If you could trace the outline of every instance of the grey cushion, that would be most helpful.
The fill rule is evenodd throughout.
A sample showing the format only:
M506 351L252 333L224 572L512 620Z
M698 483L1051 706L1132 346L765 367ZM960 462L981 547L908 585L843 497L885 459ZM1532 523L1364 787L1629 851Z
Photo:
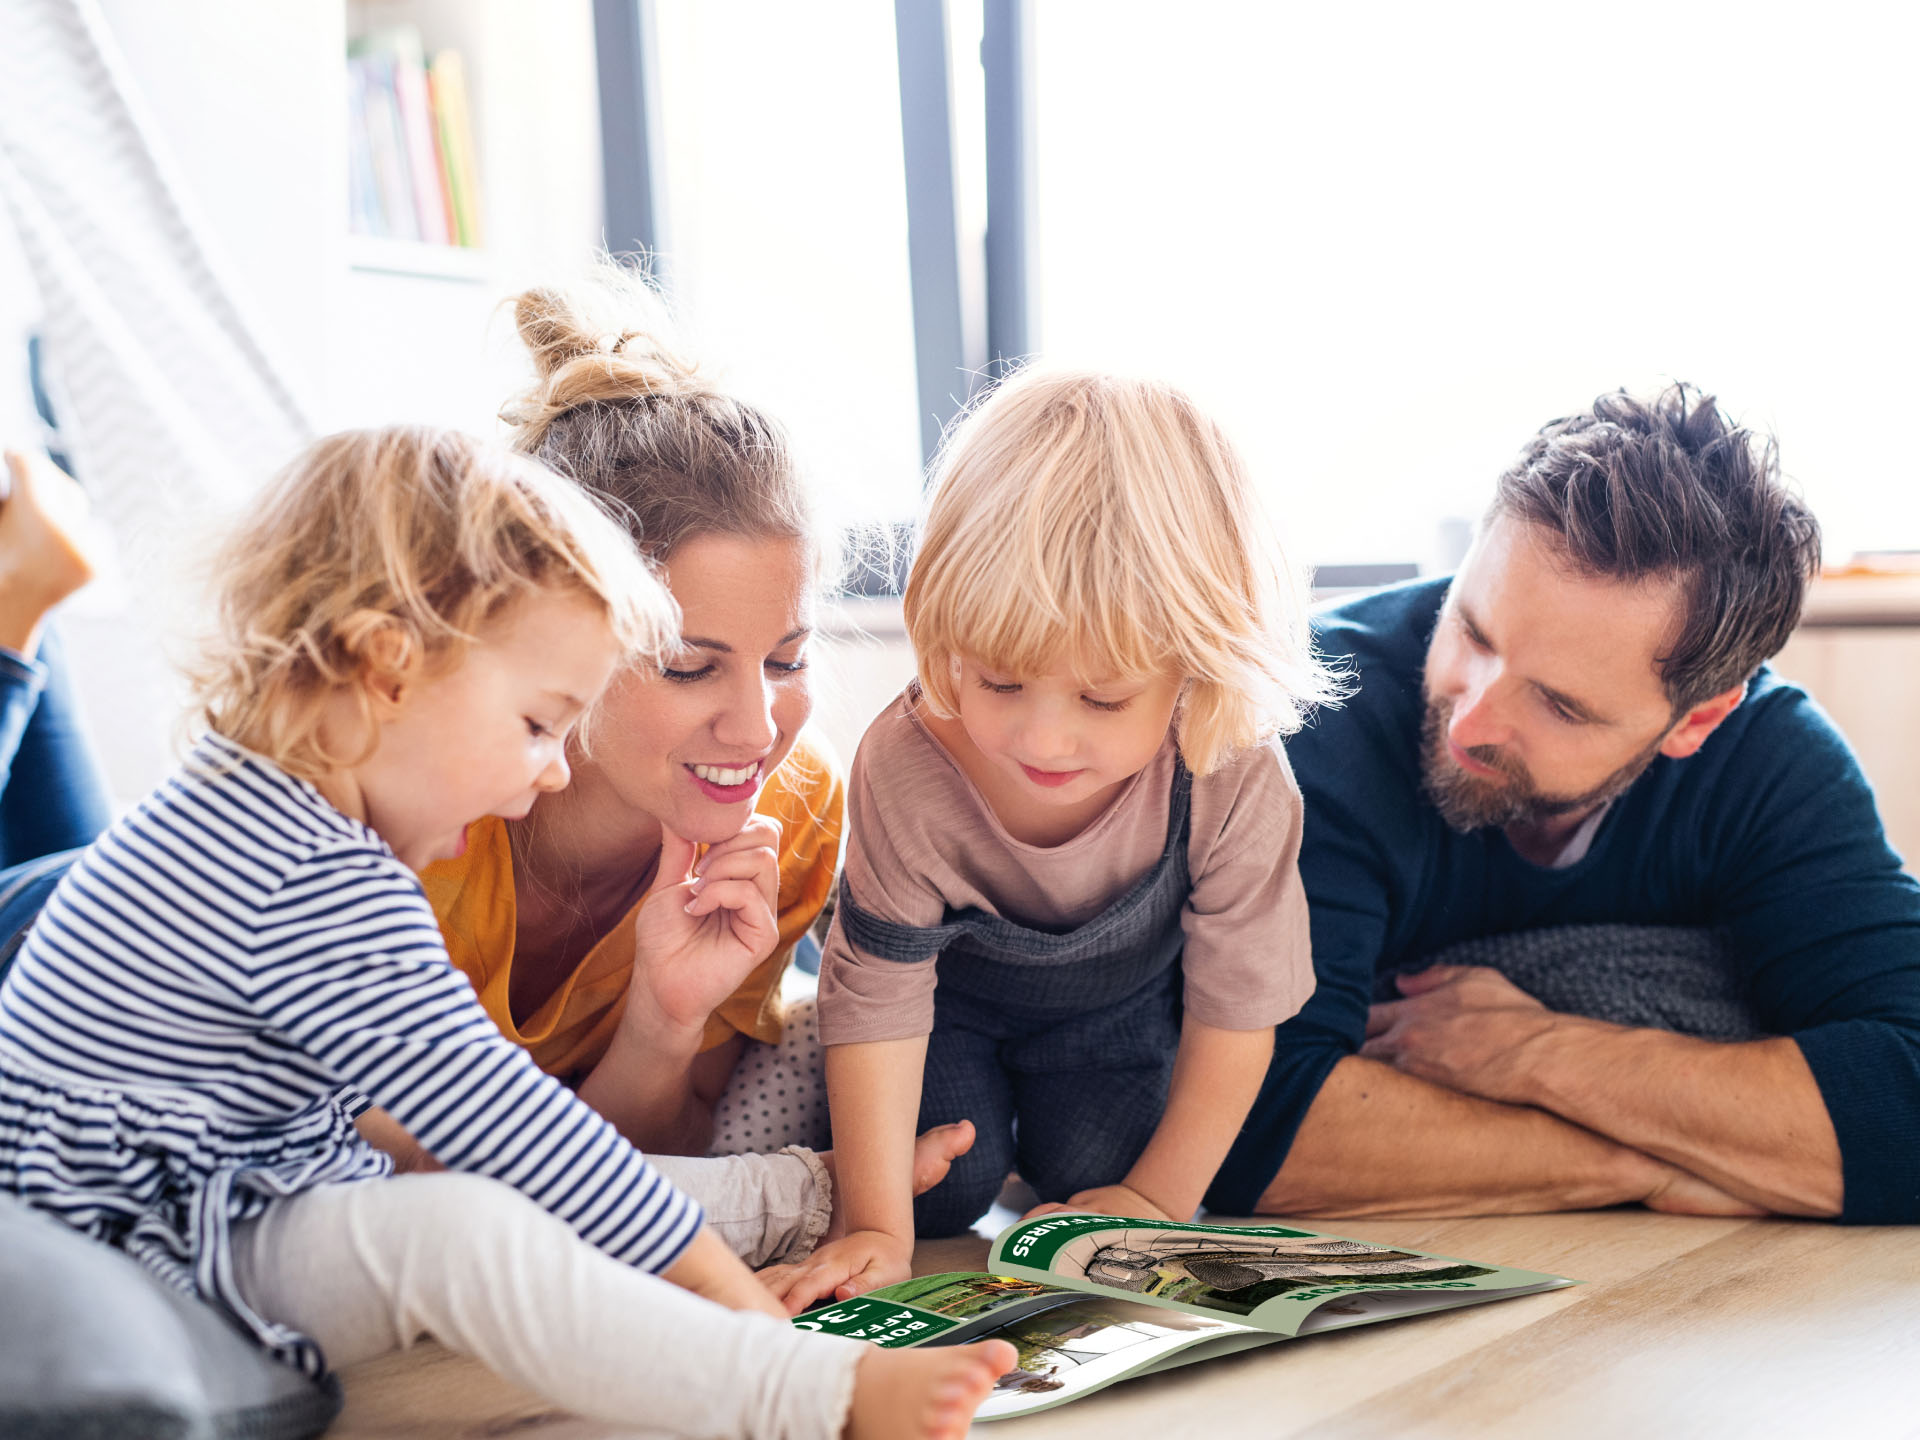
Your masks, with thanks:
M1552 1010L1596 1018L1627 1026L1662 1029L1722 1041L1750 1040L1766 1034L1744 985L1731 941L1724 932L1715 929L1645 925L1597 924L1563 926L1491 936L1455 944L1406 968L1419 971L1432 964L1489 966ZM1376 978L1375 1001L1398 998L1391 973Z
M318 1435L341 1406L337 1381L318 1383L275 1361L212 1307L168 1288L128 1257L0 1194L0 1435L15 1440L214 1440L217 1436L265 1440Z

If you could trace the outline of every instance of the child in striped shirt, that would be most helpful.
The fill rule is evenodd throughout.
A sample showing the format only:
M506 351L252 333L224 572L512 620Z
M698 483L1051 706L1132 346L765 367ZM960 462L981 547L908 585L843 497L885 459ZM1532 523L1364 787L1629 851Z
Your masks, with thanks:
M826 1176L810 1153L651 1163L495 1028L447 956L414 872L458 850L479 814L517 815L568 780L565 741L623 659L668 653L676 611L621 529L550 471L446 432L389 429L324 439L269 486L221 556L218 631L196 680L204 732L179 769L89 850L57 889L0 989L0 1190L130 1253L167 1281L220 1307L269 1349L315 1374L428 1336L589 1417L706 1436L956 1435L1013 1355L1005 1344L897 1353L797 1333L696 1203L708 1197L738 1246L764 1258L805 1250L824 1228ZM721 859L692 880L693 847L669 837L649 906L667 906L680 960L697 966L772 947L775 921L760 888ZM353 1123L370 1104L380 1106L453 1173L395 1177Z

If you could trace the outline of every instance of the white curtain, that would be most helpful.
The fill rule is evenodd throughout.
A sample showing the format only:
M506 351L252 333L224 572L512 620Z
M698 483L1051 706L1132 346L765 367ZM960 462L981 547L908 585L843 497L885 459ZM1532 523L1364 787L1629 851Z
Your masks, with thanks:
M64 412L59 418L78 473L118 540L132 579L143 567L143 539L168 534L176 521L242 496L302 445L312 432L305 411L218 268L93 0L0 0L0 199L39 292L45 349Z

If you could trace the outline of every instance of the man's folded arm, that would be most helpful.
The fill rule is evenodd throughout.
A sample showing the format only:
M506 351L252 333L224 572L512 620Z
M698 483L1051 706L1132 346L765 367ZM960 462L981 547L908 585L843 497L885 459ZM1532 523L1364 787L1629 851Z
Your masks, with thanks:
M1583 1209L1638 1202L1689 1214L1750 1214L1756 1209L1686 1172L1533 1107L1484 1100L1405 1074L1386 1064L1322 1047L1318 1056L1298 1045L1290 1053L1294 1064L1270 1072L1267 1102L1277 1101L1289 1069L1325 1078L1299 1088L1307 1094L1289 1144L1276 1135L1256 1148L1286 1160L1258 1193L1257 1171L1230 1161L1208 1203L1223 1212L1299 1215L1491 1214ZM1281 1106L1269 1102L1264 1115L1277 1120Z
M1728 1194L1770 1213L1829 1218L1842 1214L1843 1185L1841 1150L1823 1096L1795 1040L1787 1037L1740 1043L1718 1043L1651 1029L1631 1029L1570 1017L1564 1026L1540 1037L1541 1061L1530 1068L1528 1096L1559 1117L1686 1170Z
M1763 693L1746 746L1759 760L1754 773L1727 774L1722 782L1747 798L1747 812L1728 828L1727 887L1718 895L1760 1024L1811 1078L1797 1093L1816 1096L1828 1117L1843 1185L1841 1220L1854 1223L1920 1223L1920 887L1885 840L1872 790L1848 745L1823 712L1796 691L1783 687Z

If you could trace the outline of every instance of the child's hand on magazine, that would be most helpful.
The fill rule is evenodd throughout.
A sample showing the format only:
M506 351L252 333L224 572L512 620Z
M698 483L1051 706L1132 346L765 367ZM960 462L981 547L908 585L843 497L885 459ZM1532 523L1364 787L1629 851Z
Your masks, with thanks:
M857 1231L823 1245L804 1261L794 1265L770 1267L758 1275L771 1293L784 1302L790 1315L796 1315L822 1301L843 1299L910 1278L911 1244L903 1244L896 1236L878 1231Z
M636 917L635 1001L648 1001L652 1020L677 1030L703 1027L709 1016L772 951L777 942L778 822L757 815L735 836L708 849L694 872L696 846L670 831L664 831L656 878Z
M1029 1219L1055 1213L1081 1213L1104 1214L1154 1220L1169 1221L1177 1218L1166 1213L1137 1191L1124 1184L1115 1184L1086 1190L1073 1194L1066 1203L1052 1202L1033 1207L1022 1219Z

